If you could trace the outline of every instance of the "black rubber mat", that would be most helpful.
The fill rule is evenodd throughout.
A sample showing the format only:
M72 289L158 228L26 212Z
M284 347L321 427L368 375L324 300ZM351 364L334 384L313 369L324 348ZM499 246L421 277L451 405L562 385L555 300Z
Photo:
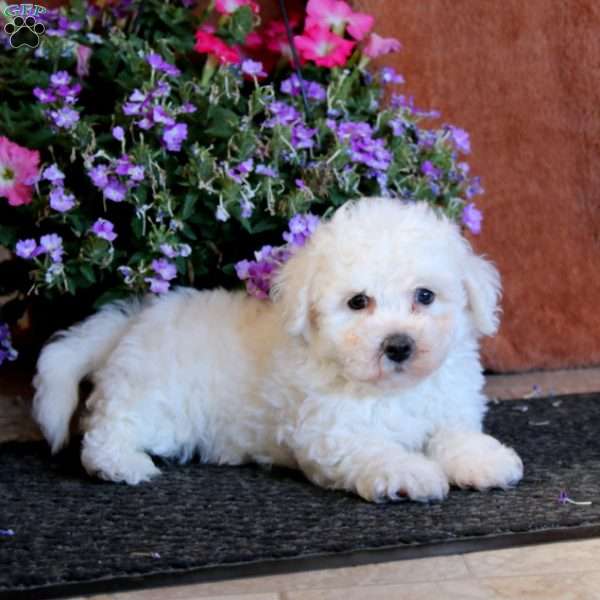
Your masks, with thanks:
M163 465L163 475L153 482L135 488L88 479L80 466L77 445L53 458L43 444L6 444L0 447L0 597L42 598L271 573L357 564L378 561L600 535L600 394L501 402L491 406L485 429L518 450L525 462L526 475L517 489L484 493L453 490L445 503L428 505L405 502L383 505L368 504L349 494L322 490L307 482L299 473L276 469L268 471L252 466L235 468L200 465ZM591 506L558 502L563 489L574 501L592 501Z

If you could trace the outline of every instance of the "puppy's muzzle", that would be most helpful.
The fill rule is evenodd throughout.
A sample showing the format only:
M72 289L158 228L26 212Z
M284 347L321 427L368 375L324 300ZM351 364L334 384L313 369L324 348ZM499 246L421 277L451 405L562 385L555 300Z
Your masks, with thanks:
M400 363L404 362L410 358L414 352L416 345L414 339L405 334L392 334L384 339L382 343L382 352L388 359L396 363Z

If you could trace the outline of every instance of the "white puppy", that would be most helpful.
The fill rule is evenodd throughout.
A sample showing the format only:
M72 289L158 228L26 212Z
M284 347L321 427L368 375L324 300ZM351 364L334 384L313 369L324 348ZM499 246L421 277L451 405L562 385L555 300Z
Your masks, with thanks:
M475 255L457 226L424 205L387 199L366 199L341 207L281 269L271 302L255 300L242 293L181 289L143 303L115 304L67 331L44 348L38 363L34 414L54 452L68 441L69 423L78 403L78 383L88 374L94 382L84 429L82 461L88 472L109 480L138 484L160 473L149 455L187 459L196 453L206 462L235 465L250 461L300 468L315 484L353 491L368 500L379 501L406 496L419 502L444 499L451 484L479 489L511 487L522 478L522 462L514 451L481 432L485 402L477 338L496 332L499 276L492 264Z

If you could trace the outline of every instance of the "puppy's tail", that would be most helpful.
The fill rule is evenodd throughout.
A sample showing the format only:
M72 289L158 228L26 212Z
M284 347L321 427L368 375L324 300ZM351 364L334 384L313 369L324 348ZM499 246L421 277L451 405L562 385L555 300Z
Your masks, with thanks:
M33 381L35 392L33 404L33 414L54 454L68 442L70 421L77 407L79 398L79 383L87 375L99 368L106 360L122 336L132 315L139 311L139 303L124 303L118 302L108 306L95 315L63 332L59 332L42 350L37 365L37 373Z

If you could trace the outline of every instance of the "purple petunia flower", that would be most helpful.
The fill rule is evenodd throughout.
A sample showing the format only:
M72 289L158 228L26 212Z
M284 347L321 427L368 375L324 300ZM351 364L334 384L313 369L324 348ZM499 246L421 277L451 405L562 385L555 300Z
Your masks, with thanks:
M190 256L191 252L191 247L187 244L180 244L176 247L165 243L160 245L160 250L167 258L186 257Z
M383 67L380 72L380 77L382 82L386 84L396 84L400 85L405 83L403 76L397 73L394 68L390 67Z
M117 235L114 231L114 227L113 223L103 218L98 218L90 230L98 237L108 241L112 242L116 239Z
M114 202L119 202L123 201L127 192L127 189L125 185L121 183L115 178L110 177L107 184L103 189L103 193L105 198Z
M175 265L167 260L163 258L153 260L151 264L153 271L163 279L168 281L174 279L177 275L177 270Z
M186 124L179 123L166 127L163 131L162 139L166 146L167 150L177 152L181 150L182 143L188 137L188 129Z
M15 254L19 257L27 260L35 257L38 253L38 247L37 243L35 239L26 239L24 240L19 240L15 247Z
M276 125L289 126L300 120L300 113L292 106L281 101L271 102L268 108L273 117L264 122L265 127L275 127Z
M75 197L71 194L65 193L64 187L58 186L50 190L49 199L50 199L49 203L52 209L62 213L69 211L75 206Z
M115 139L119 141L124 141L125 133L123 128L119 126L117 126L112 129L112 134Z
M313 81L303 80L306 96L310 100L320 102L325 100L327 96L325 88L320 84ZM300 80L296 74L292 74L289 78L282 81L280 87L281 92L292 96L296 96L300 95L302 89Z
M415 107L414 98L415 97L402 95L394 94L391 99L390 105L395 109L404 109L421 118L431 118L433 119L438 118L442 115L439 111L435 110L424 111Z
M6 361L14 361L19 355L12 345L10 330L6 323L0 323L0 366ZM15 535L14 529L0 529L0 536L11 537Z
M252 171L254 163L252 157L240 163L236 166L231 168L226 169L226 172L229 177L238 183L241 183L243 178Z
M241 215L244 218L250 218L254 210L255 206L247 197L243 197L240 201Z
M466 198L469 199L473 198L474 196L483 194L485 190L484 189L481 184L481 181L479 177L475 177L470 180L469 185L466 190L465 193Z
M450 139L457 151L458 151L464 154L469 154L471 149L470 142L470 137L468 133L464 130L457 127L452 126L448 126L448 130L450 135Z
M481 231L483 216L480 210L476 208L474 203L469 203L464 207L462 215L462 221L465 226L474 234L478 235Z
M267 75L263 68L263 64L259 61L255 61L250 59L245 59L241 64L241 71L246 75L254 77L266 77Z
M56 87L69 85L70 81L71 81L71 77L67 71L59 71L51 75L50 80L51 84Z
M149 283L151 292L157 294L163 294L169 291L170 285L169 281L167 281L159 277L149 277L144 280Z
M70 129L78 122L80 117L78 112L68 107L64 107L57 110L50 111L50 115L52 119L56 126L61 128Z
M64 173L60 170L55 163L45 169L42 174L42 178L54 184L61 185L65 177Z
M218 221L225 222L229 220L230 216L228 212L225 207L221 204L219 204L215 212L215 217Z
M294 246L303 246L315 231L320 222L319 217L310 213L305 214L298 214L291 218L288 224L289 232L286 232L282 235L285 241Z
M39 254L45 253L49 254L53 262L57 263L62 261L62 256L64 252L62 245L63 242L61 237L57 234L48 234L40 237L40 245L37 250Z
M271 177L276 177L277 175L277 171L273 168L267 165L264 165L260 164L262 165L257 165L255 169L255 173L266 176Z
M423 162L421 166L421 171L427 178L432 179L438 179L442 174L442 170L435 166L431 161L428 160Z
M38 99L38 101L44 104L48 104L56 101L57 99L56 95L50 90L45 89L38 87L34 87L33 92L34 96Z
M251 261L245 260L240 261L235 265L236 273L239 279L245 281L248 293L260 299L264 299L268 298L270 289L272 283L272 279L279 268L291 255L290 251L285 247L281 247L275 248L271 246L263 246L260 251L255 252L255 260Z
M365 165L370 169L369 173L374 177L378 171L386 171L391 163L393 156L391 152L385 147L385 140L382 138L373 138L373 131L371 125L365 122L343 122L338 125L334 122L329 122L328 124L332 130L336 132L337 137L343 142L347 143L349 157L352 162Z
M107 186L109 182L108 173L108 167L105 165L97 165L92 168L88 171L88 175L92 181L93 185L98 188L102 190Z
M158 123L170 126L175 124L175 119L161 106L154 106L152 112L152 119L154 123Z
M313 138L317 132L317 128L310 128L302 123L298 123L293 126L291 133L291 142L295 149L308 149L314 147L315 143Z
M179 108L176 112L180 113L189 114L194 113L197 111L197 107L192 104L193 103L187 102L182 105Z
M81 90L81 84L76 84L72 86L60 86L54 90L58 96L62 97L64 101L68 104L75 104L77 100L78 95Z
M177 249L170 245L165 243L160 245L160 249L163 254L168 258L174 258L180 255Z
M181 71L173 65L165 61L160 55L155 53L150 54L146 55L146 60L150 65L154 69L175 77L180 75Z

